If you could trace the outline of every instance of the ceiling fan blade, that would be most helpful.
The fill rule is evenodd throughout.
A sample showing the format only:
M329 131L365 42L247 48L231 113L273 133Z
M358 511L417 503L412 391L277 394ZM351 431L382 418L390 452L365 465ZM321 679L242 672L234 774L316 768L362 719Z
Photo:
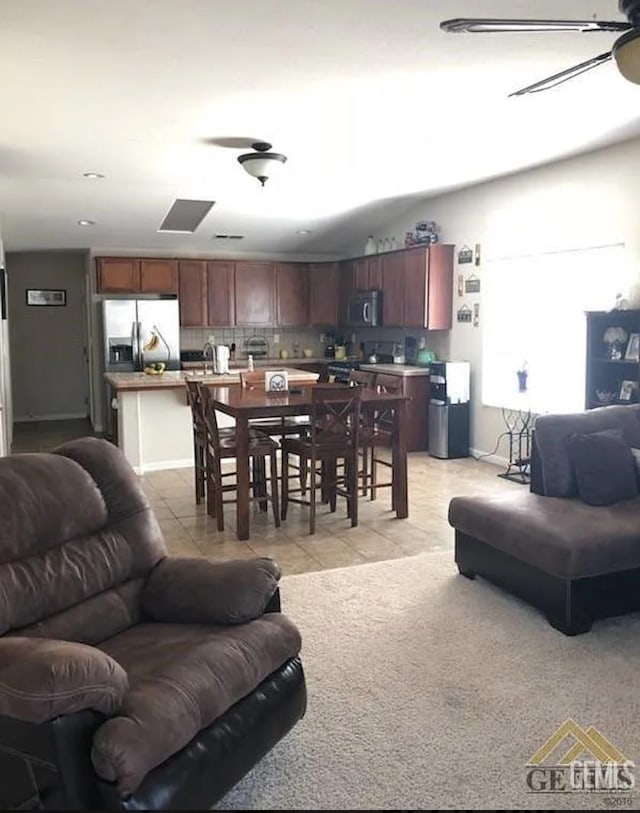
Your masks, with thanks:
M609 61L612 57L612 52L609 51L577 65L564 71L560 72L510 94L509 97L535 93L550 89L570 79Z
M587 20L542 20L510 19L470 18L456 18L440 22L440 28L444 31L451 33L488 33L511 32L550 32L573 31L583 32L600 31L612 31L619 32L628 30L634 27L630 23L626 22Z

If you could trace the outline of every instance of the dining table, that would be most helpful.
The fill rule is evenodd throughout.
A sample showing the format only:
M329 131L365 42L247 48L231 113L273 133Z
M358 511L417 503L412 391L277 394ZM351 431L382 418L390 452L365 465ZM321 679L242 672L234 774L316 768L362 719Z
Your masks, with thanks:
M236 520L237 536L239 540L247 540L250 536L250 498L249 423L252 419L307 415L311 412L313 384L275 393L267 391L263 388L244 388L228 386L210 386L211 399L215 410L233 417L236 424ZM361 407L364 412L378 409L392 412L392 506L398 519L408 518L406 403L410 398L399 393L377 392L373 389L363 389L361 396ZM337 391L344 390L346 403L350 398L350 386L346 385L336 385Z

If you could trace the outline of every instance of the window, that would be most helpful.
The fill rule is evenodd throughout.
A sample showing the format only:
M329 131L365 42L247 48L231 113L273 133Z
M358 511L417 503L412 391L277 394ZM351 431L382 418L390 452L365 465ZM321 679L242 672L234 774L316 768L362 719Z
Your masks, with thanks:
M607 310L613 307L617 294L628 290L630 279L625 263L624 246L619 244L489 261L483 276L483 348L482 401L487 406L530 409L534 412L574 412L584 410L586 353L586 310ZM526 367L526 391L520 393L518 371Z

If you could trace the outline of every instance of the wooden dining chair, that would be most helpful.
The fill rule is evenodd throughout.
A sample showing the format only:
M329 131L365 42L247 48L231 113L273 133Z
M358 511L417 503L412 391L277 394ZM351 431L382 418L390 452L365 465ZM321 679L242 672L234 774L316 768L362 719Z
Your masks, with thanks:
M235 470L222 471L222 461L237 458L237 443L235 432L228 434L218 428L216 413L209 388L197 381L203 407L207 438L206 462L207 484L207 509L209 514L215 517L218 530L224 530L224 504L237 502L236 498L224 500L224 493L237 491L236 483L226 483L225 478L237 476ZM252 466L251 495L250 501L258 501L262 510L267 511L267 503L271 501L275 527L280 527L280 516L276 452L279 446L272 438L259 432L250 430L248 451ZM267 490L267 479L266 462L268 456L270 465L270 488Z
M191 410L193 437L194 469L194 483L196 504L201 504L205 496L207 434L201 397L196 381L186 380L187 398Z
M309 437L289 437L284 439L282 445L282 518L286 519L289 501L310 507L310 534L315 534L317 491L320 487L328 493L331 511L336 511L336 496L344 496L347 501L347 512L353 526L358 525L358 481L357 477L361 403L362 390L358 387L346 387L341 384L316 384L312 391L312 399ZM289 471L291 454L307 462L310 478L309 499L303 499L302 489L289 489ZM345 462L340 472L337 463L339 459ZM297 493L301 494L300 498L290 496ZM318 463L322 464L322 469L318 470Z
M363 390L374 389L375 387L377 374L371 371L357 370L349 370L349 384L352 386L360 386ZM359 451L360 457L360 464L358 472L358 477L362 484L362 495L366 497L368 492L369 478L369 457L371 453L370 447L361 447ZM370 414L363 409L361 412L361 427L366 428L371 420Z
M378 452L382 449L391 450L393 446L394 407L390 406L386 408L378 408L372 412L368 423L363 427L360 437L361 446L369 460L369 467L367 476L371 500L376 500L378 488L391 488L394 481L379 483L378 478L378 465L392 470L392 462L380 456ZM376 378L375 387L377 391L382 393L403 394L403 380L401 376L378 374ZM392 507L395 507L394 500L392 495Z

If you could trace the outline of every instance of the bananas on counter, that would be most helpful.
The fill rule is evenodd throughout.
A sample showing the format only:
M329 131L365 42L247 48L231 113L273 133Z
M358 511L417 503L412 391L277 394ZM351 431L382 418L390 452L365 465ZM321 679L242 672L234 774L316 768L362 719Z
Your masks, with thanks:
M157 362L159 363L149 364L144 367L144 373L148 375L162 375L166 368L166 364L163 362Z

